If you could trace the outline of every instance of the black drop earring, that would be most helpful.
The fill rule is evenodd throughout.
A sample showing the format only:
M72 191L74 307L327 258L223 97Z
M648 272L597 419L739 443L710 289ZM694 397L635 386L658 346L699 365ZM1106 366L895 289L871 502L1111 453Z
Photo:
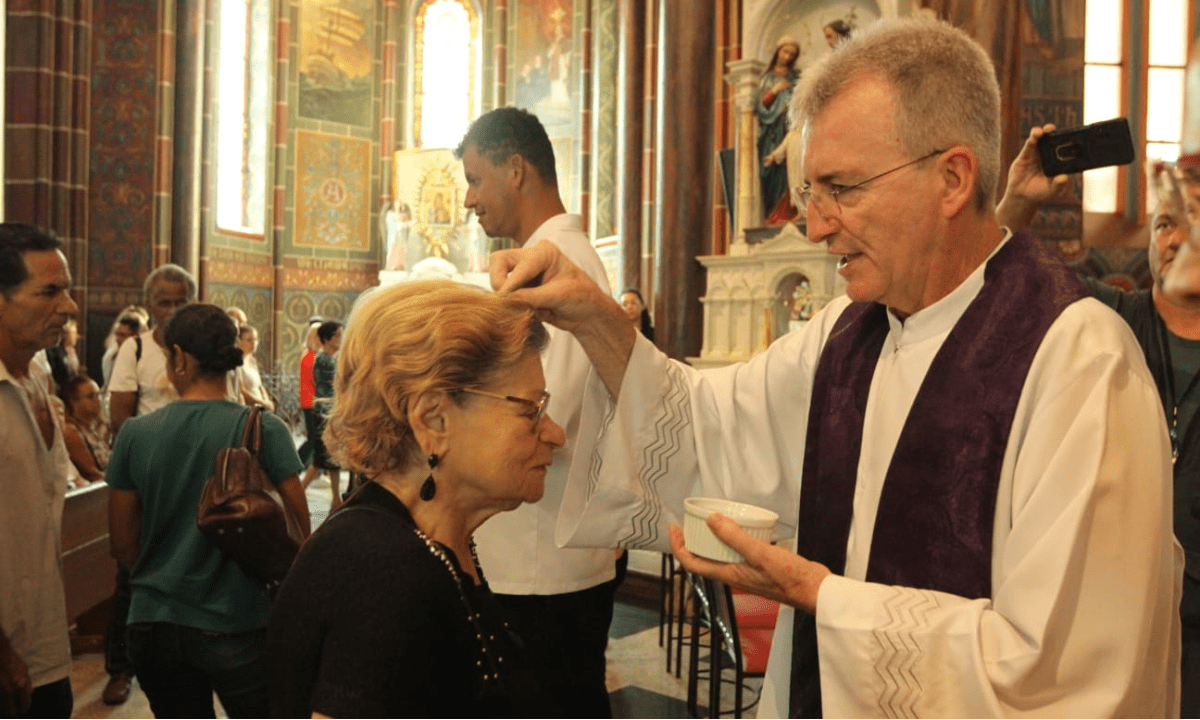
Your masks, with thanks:
M438 455L435 453L429 456L428 461L430 469L430 473L421 486L419 493L420 498L424 501L431 501L434 497L436 493L436 483L431 472L437 465L439 461Z

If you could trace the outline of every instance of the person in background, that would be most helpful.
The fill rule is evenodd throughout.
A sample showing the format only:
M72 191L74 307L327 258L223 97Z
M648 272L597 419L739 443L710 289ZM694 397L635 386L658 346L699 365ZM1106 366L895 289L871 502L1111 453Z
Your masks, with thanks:
M130 419L117 438L106 474L110 490L109 522L111 550L121 567L132 568L128 629L129 652L140 683L156 717L213 717L212 695L215 691L229 717L266 717L265 629L270 605L265 585L247 576L240 566L207 540L196 527L195 519L203 488L212 475L217 452L240 441L250 409L226 399L226 375L242 363L234 321L215 305L195 302L174 312L160 330L167 349L168 375L180 398L149 414ZM272 413L262 413L262 447L257 458L290 513L297 518L306 537L310 518L297 475L302 468L286 425Z
M167 375L166 352L162 337L162 328L170 314L178 308L197 300L197 287L194 277L180 266L166 263L148 274L143 287L144 298L151 316L151 322L148 328L129 342L123 344L117 354L110 384L112 433L116 436L127 419L136 415L145 415L165 405L177 396Z
M546 414L548 395L539 357L548 333L528 306L466 285L432 279L392 285L362 297L351 314L337 368L336 403L324 431L339 465L370 478L306 543L275 599L268 631L271 712L274 717L544 717L536 676L520 639L513 635L474 555L472 535L484 521L543 496L548 468L565 441L563 429Z
M1149 220L1147 256L1151 279L1151 288L1126 292L1092 278L1081 278L1096 298L1115 310L1131 327L1157 386L1172 445L1173 465L1174 531L1186 554L1181 611L1182 628L1182 670L1181 717L1200 717L1200 513L1200 423L1195 422L1200 398L1200 307L1179 300L1164 291L1164 275L1188 237L1189 216L1179 197L1163 192ZM1049 177L1043 173L1037 147L1038 138L1056 128L1049 124L1032 129L1022 150L1010 167L1006 192L998 207L998 219L1014 229L1031 225L1039 205L1069 189L1069 175ZM1150 188L1159 188L1162 174L1170 171L1161 162L1148 161Z
M103 480L111 450L108 428L103 419L100 388L91 378L83 374L77 374L60 389L65 411L64 437L68 453L84 484Z
M79 311L70 295L71 277L60 239L50 233L23 223L1 223L0 228L0 465L3 469L4 502L0 502L0 717L71 717L74 701L70 682L71 658L60 544L68 457L61 429L51 405L44 378L36 376L31 362L35 354L59 342L66 322Z
M137 314L122 314L113 321L113 328L104 342L106 346L103 357L100 361L100 369L104 379L104 391L108 392L108 380L113 377L113 363L116 359L116 353L121 348L121 344L133 337L137 337L145 326L145 321Z
M196 301L197 287L193 276L177 264L164 264L148 274L143 287L144 300L151 316L151 325L119 347L109 384L111 433L115 441L125 421L134 416L144 416L166 405L178 397L168 372L167 355L163 329L168 318L175 310ZM103 703L110 705L122 704L129 698L135 666L128 660L126 649L126 618L130 600L129 568L121 565L118 559L118 572L106 642L106 667L110 678L102 694Z
M77 351L77 345L79 337L78 324L73 318L64 327L63 337L61 341L45 351L46 357L55 383L51 393L58 394L61 390L75 375L79 374L81 365Z
M704 371L671 360L638 335L614 301L548 246L494 254L492 284L578 336L596 371L587 391L608 395L609 403L583 416L562 526L566 544L605 545L618 536L633 546L670 547L685 569L782 602L759 712L770 717L1174 716L1178 710L1182 554L1172 534L1170 446L1156 388L1130 330L1114 312L1094 299L1051 249L1031 232L1012 233L997 223L994 198L1001 173L999 86L988 53L966 33L938 20L890 18L877 21L806 69L792 109L806 146L801 198L808 208L807 236L838 257L847 292L748 362ZM725 496L778 511L782 533L796 532L795 550L756 540L718 512L707 526L746 561L720 564L690 553L678 526L686 496Z
M243 363L236 371L242 395L242 403L248 405L260 405L270 412L276 408L263 384L255 355L259 342L257 329L248 325L242 325L239 330L238 346L243 351Z
M652 342L654 341L654 330L649 311L646 307L640 291L635 288L628 288L621 293L620 300L621 306L629 320L637 327L641 334Z
M823 34L828 46L834 50L838 45L851 37L852 29L847 21L839 18L827 23L823 28Z
M341 505L340 484L341 469L330 456L323 437L326 420L334 399L334 380L336 373L336 363L335 356L340 348L344 324L336 320L329 320L322 323L316 331L321 345L313 361L314 395L314 410L316 415L318 430L314 444L314 465L327 474L330 481L332 494L330 511L331 515Z
M232 306L225 309L225 311L234 321L239 328L249 324L247 315L240 307Z
M624 576L627 559L624 554L603 548L561 549L555 539L555 526L576 439L571 436L548 478L544 498L493 518L477 531L480 558L495 593L525 641L536 674L544 684L545 716L609 717L612 712L606 684L606 650L616 590ZM468 189L464 201L489 237L511 237L518 246L554 245L580 266L599 285L608 289L607 272L586 234L580 215L568 214L559 194L553 147L540 120L532 114L509 106L484 114L471 125L455 153L462 162ZM580 345L570 334L554 332L541 360L552 396L550 411L572 435L576 431L584 402L583 388L590 366Z
M319 475L321 470L315 463L315 442L320 432L318 417L314 408L315 389L313 375L313 365L317 352L322 348L317 333L322 322L321 318L315 316L310 318L305 337L305 349L299 362L299 403L305 423L306 438L298 450L298 454L307 467L302 480L302 487L307 488Z

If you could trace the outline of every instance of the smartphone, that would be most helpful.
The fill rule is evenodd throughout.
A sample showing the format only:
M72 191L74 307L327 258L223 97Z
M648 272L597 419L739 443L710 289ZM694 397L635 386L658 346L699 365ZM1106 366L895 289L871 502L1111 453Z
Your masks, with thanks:
M1044 174L1051 177L1062 174L1070 174L1101 167L1128 164L1134 160L1135 154L1130 130L1127 118L1122 117L1074 128L1059 130L1043 135L1038 141L1038 150Z

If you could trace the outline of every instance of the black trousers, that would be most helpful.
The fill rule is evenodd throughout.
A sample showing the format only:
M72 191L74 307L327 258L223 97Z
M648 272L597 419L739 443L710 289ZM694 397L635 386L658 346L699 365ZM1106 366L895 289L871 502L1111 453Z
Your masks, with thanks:
M540 717L612 718L612 711L606 684L606 650L615 594L626 573L627 553L617 562L617 575L613 580L585 590L556 595L496 595L512 625L524 642L530 666L542 685Z

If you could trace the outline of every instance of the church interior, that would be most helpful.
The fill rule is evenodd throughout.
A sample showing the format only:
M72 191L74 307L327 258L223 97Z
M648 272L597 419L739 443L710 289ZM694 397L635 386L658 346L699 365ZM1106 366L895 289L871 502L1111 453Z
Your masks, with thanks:
M1041 206L1032 226L1076 271L1124 289L1147 288L1148 159L1175 160L1183 135L1185 69L1200 15L1194 0L464 0L6 0L3 217L51 229L64 240L79 316L78 356L98 380L106 336L122 308L143 303L143 281L156 266L175 262L197 278L200 301L242 308L260 336L256 358L282 415L301 433L295 379L310 318L345 319L361 292L421 277L446 277L487 287L487 255L512 243L488 236L463 201L467 187L455 149L472 120L492 108L515 105L539 116L553 144L561 196L568 212L579 214L617 297L624 288L640 290L653 321L656 345L670 356L705 369L748 359L842 293L834 256L805 238L805 208L795 206L799 174L786 117L791 83L847 34L883 18L921 14L945 19L979 40L994 61L1002 96L1002 163L1007 169L1032 127L1053 122L1061 129L1126 116L1136 151L1134 163L1072 176L1069 193ZM85 655L113 588L103 494L89 487L67 494L63 545L68 609ZM636 608L659 603L661 556L644 552L632 559L626 599ZM630 716L686 710L675 702L629 709ZM104 713L96 690L88 701L77 694L77 712ZM649 664L662 673L663 650L655 645Z

